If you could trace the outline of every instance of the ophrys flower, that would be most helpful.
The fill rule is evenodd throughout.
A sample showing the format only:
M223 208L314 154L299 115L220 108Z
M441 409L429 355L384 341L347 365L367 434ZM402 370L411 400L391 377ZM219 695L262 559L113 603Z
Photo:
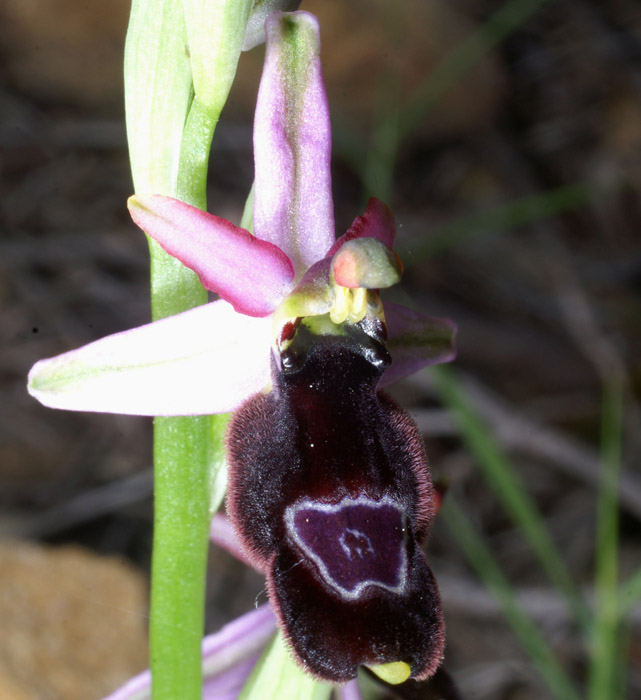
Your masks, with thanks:
M392 250L396 227L388 207L373 198L345 235L335 241L330 170L330 123L320 65L317 21L307 13L273 14L267 22L266 64L259 94L254 132L255 162L254 233L170 198L142 193L129 200L133 219L168 251L197 273L206 288L222 296L217 302L94 343L36 365L30 376L30 392L47 405L60 408L154 415L203 414L240 409L227 437L232 466L230 512L247 552L268 576L271 600L300 663L317 676L341 683L355 676L358 664L369 664L386 678L428 677L439 664L443 645L442 620L435 583L419 546L431 522L433 491L419 435L406 413L378 390L386 382L453 356L454 324L382 302L377 291L398 281L402 266Z

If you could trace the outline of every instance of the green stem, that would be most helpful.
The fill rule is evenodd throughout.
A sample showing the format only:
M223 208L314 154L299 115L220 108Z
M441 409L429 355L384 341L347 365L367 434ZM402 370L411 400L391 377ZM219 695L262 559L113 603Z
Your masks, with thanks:
M157 417L154 422L154 526L151 589L151 613L150 636L153 700L199 700L202 693L201 647L204 624L204 597L209 525L209 496L211 488L210 428L211 416L191 417ZM152 313L154 320L206 303L207 297L195 274L166 253L156 243L150 242Z
M464 509L455 502L451 497L447 497L440 513L447 525L450 532L481 579L500 605L504 616L518 638L523 648L529 655L535 664L553 696L559 700L579 700L579 696L572 682L557 659L555 653L550 647L531 618L523 609L515 595L514 590L481 536L465 514Z
M150 636L151 642L152 687L154 700L197 700L202 694L201 647L204 619L204 594L209 525L209 416L156 418L154 425L155 505Z
M213 478L212 440L214 416L160 417L154 421L154 527L151 590L151 613L150 636L153 700L200 700L202 693L201 643L204 630L204 608L211 493ZM194 273L150 241L152 318L156 320L208 303L207 293ZM206 175L208 155L214 128L190 128L188 138L183 135L176 196L196 206L206 207ZM186 126L197 102L193 99ZM181 159L186 150L191 157Z
M133 0L126 50L125 69L126 112L131 165L136 192L170 195L205 210L206 206L206 183L209 153L214 130L234 76L251 1L247 0ZM221 501L225 481L216 477L224 462L221 439L228 416L158 417L154 424L154 533L152 565L150 638L153 700L200 700L202 693L201 647L204 624L204 601L209 525L213 507ZM207 295L196 275L150 240L152 317L155 321L207 303Z
M190 107L184 128L180 154L180 166L177 185L177 198L187 202L206 211L206 184L209 156L211 144L220 113L204 106L196 95Z

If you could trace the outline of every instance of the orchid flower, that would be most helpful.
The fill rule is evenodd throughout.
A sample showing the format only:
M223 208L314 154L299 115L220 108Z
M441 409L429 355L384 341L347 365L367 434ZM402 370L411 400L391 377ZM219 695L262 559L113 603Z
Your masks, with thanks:
M403 267L392 249L396 230L394 218L383 202L373 198L345 234L335 241L330 169L331 141L329 115L320 62L318 21L308 13L271 14L266 23L267 50L254 127L255 173L252 232L172 198L142 193L129 198L131 218L169 253L196 272L206 288L222 297L212 303L96 342L33 366L28 390L45 405L57 408L148 415L190 415L237 411L226 436L230 468L229 513L247 558L267 576L270 601L298 664L316 677L341 684L353 679L360 664L370 665L381 678L396 682L430 677L442 661L443 623L437 588L421 547L433 517L435 496L419 433L408 415L379 388L430 364L453 358L454 324L380 301L379 290L398 283Z
M342 238L335 242L330 170L331 136L327 102L321 72L316 19L305 12L272 16L267 25L267 55L258 98L254 134L255 161L254 236L229 222L168 197L141 194L131 198L129 205L133 219L169 252L198 273L205 287L220 294L222 299L181 314L101 339L81 348L35 364L29 376L29 392L46 406L62 409L144 415L191 415L221 413L236 409L250 395L269 386L274 312L282 318L289 311L299 315L323 314L372 300L374 293L363 295L363 288L385 286L378 280L361 282L344 269L347 259L366 271L368 267L342 248L346 242L376 239L391 248L395 234L395 223L390 211L375 198ZM382 378L382 386L428 365L452 360L454 327L450 321L432 318L393 304L383 304L392 363ZM298 47L287 41L292 21L306 28ZM333 281L327 265L335 256ZM296 54L297 47L306 52L306 61Z

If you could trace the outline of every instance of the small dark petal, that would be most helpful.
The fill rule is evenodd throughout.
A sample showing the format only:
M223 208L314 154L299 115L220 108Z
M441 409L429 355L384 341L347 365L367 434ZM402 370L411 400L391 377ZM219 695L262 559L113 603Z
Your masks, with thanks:
M396 222L390 209L381 201L373 197L368 200L365 212L356 218L347 232L334 243L326 255L333 256L346 242L362 237L374 237L385 243L388 247L393 248L396 232Z
M281 346L287 341L289 341L293 339L295 335L301 319L297 319L294 321L285 323L279 334L278 345Z

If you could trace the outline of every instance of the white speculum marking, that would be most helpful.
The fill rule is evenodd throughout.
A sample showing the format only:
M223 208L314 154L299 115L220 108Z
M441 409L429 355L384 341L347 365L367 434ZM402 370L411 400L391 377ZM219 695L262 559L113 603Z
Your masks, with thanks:
M345 528L339 537L339 543L350 561L354 555L361 558L369 555L374 556L375 554L370 538L359 530L350 528Z

